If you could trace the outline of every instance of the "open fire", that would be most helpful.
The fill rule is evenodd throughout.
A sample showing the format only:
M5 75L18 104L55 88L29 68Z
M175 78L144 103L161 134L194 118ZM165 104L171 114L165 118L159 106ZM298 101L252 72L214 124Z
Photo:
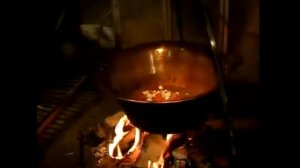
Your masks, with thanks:
M143 131L131 124L128 118L124 113L120 112L110 117L105 120L106 125L105 130L100 131L102 135L97 135L104 137L105 140L92 150L93 155L95 156L98 167L104 168L108 167L127 168L170 168L181 167L175 166L171 166L170 158L175 159L177 155L185 155L185 159L187 160L187 154L179 150L173 150L184 146L184 143L176 144L176 140L180 139L182 137L181 134L166 134L168 135L153 134Z
M134 126L123 112L120 112L106 118L103 125L97 129L97 136L102 138L101 142L97 145L91 148L94 160L92 166L88 166L86 167L101 168L194 168L211 168L202 152L196 147L194 141L195 135L187 132L183 134L170 134L164 135L148 133ZM228 168L225 165L224 168Z
M108 144L108 153L110 157L117 160L122 160L127 158L125 157L129 157L134 158L133 160L141 159L142 157L141 155L142 153L140 149L143 144L141 142L145 139L147 139L147 135L149 135L149 133L142 131L138 128L133 126L130 122L126 115L123 115L115 127L114 132L115 130L115 135L113 138L112 142ZM173 134L168 134L164 143L162 146L159 157L157 160L149 159L147 162L147 168L164 168L164 163L165 161L164 156L167 149L173 136ZM121 149L121 142L131 133L129 132L134 132L131 136L132 139L133 137L133 143L127 152L123 153ZM132 157L133 153L136 153L135 157ZM126 138L130 139L130 136Z

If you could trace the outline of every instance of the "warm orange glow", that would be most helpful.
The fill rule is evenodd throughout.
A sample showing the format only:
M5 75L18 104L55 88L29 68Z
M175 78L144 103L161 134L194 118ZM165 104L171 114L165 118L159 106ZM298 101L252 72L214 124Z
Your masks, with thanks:
M119 145L120 141L130 132L128 131L124 132L123 130L124 126L126 126L130 124L130 122L125 114L119 121L115 128L115 134L116 134L112 142L108 146L108 150L109 156L115 159L117 159L119 160L124 158L124 156ZM136 128L135 129L135 134L134 143L127 153L126 154L128 155L135 151L139 143L140 139L140 129ZM115 157L114 154L115 148L117 150L117 154Z
M158 160L154 162L153 162L149 160L148 163L148 168L163 168L164 166L164 157L163 157L165 152L166 152L167 149L173 136L175 135L173 134L168 134L166 137L166 146L164 150L162 152Z
M164 48L160 47L162 48L157 48L156 51L157 53L162 54L164 52Z

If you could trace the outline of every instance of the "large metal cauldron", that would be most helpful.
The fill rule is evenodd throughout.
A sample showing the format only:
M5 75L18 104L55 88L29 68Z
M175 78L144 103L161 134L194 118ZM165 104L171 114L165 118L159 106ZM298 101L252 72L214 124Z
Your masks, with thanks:
M212 54L208 46L184 43L156 43L138 46L133 48L112 52L104 62L103 60L94 78L98 88L114 96L132 123L136 126L146 131L154 133L174 133L183 131L194 127L202 123L206 120L207 113L222 109L217 74ZM143 90L160 85L186 89L189 94L180 99L175 101L155 102L149 102L140 100L133 96L137 91Z

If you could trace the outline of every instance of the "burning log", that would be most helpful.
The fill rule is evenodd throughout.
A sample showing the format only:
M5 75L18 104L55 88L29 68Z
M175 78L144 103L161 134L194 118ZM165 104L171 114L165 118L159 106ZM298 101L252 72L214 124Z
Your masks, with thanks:
M122 140L119 143L119 144L121 148L122 152L128 151L130 148L134 143L136 133L138 133L140 132L136 130L133 126L129 126L129 128L127 128L128 134L124 136ZM124 129L125 131L127 130L125 129Z
M112 128L116 126L121 118L126 114L123 112L117 112L117 113L113 115L106 118L105 118L104 122L107 126L108 127Z
M109 126L111 127L115 127L115 133L112 133L114 137L113 141L116 141L115 144L110 144L111 148L115 148L110 150L110 154L113 158L115 154L112 150L116 152L115 149L117 149L117 155L119 155L119 157L115 159L121 159L125 156L121 156L124 154L122 153L127 153L127 155L129 155L134 152L135 148L137 148L138 145L141 138L140 136L141 132L139 129L130 124L130 121L128 120L126 115L122 112L119 112L114 115L105 119L105 123Z
M140 155L144 137L146 134L145 132L141 132L141 130L133 126L127 118L127 116L123 112L119 112L114 115L106 118L102 127L98 127L98 128L95 134L103 139L107 139L105 141L94 148L92 148L92 152L94 156L98 161L97 165L102 168L121 167L131 167L136 161Z
M120 120L116 126L115 129L115 137L114 137L112 142L110 143L108 147L109 153L110 156L114 158L119 160L124 158L124 156L121 149L120 142L125 139L123 138L131 132L129 131L124 130L124 127L128 125L130 125L130 121L128 119L126 115L124 115ZM133 144L126 153L126 155L129 155L135 151L139 144L141 137L141 133L140 129L136 128L133 129L135 130L134 137L134 142ZM114 151L117 150L117 155L114 155ZM128 144L130 139L131 138L127 138L128 142L125 144Z

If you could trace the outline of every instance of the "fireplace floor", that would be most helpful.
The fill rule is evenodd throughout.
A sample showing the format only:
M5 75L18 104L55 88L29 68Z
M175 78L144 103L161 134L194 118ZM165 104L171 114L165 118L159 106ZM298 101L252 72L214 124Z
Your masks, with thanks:
M193 157L190 157L183 162L190 163L184 168L238 168L257 167L259 152L260 148L259 139L259 132L256 130L247 129L235 130L235 137L234 146L236 150L237 155L233 157L231 147L231 140L227 130L223 129L215 130L209 129L203 132L202 132L200 136L194 138L193 146L190 146L187 150L192 153ZM83 167L88 168L115 168L113 167L122 168L141 168L135 165L143 165L142 168L147 168L145 159L138 159L137 162L144 164L134 164L130 167L131 163L122 163L124 162L113 159L109 156L103 156L99 158L104 158L105 165L104 163L102 166L97 165L97 160L96 155L102 155L104 152L91 152L100 147L95 144L103 144L101 140L101 142L97 143L95 139L100 140L97 138L93 138L96 136L87 136L87 134L83 137L87 139L88 143L83 143L82 151L83 155ZM153 146L159 146L158 140L159 138L152 140L157 142L154 144L145 143L147 147L143 147L142 151L153 149ZM152 134L150 133L151 136L161 136L163 135ZM168 166L165 168L178 168L176 167ZM193 130L193 132L199 132L199 130ZM155 153L154 154L155 155L157 154L157 159L159 154ZM182 145L176 146L178 147L183 146ZM100 145L102 149L103 146L104 145ZM105 144L104 147L108 147ZM170 153L175 150L171 150ZM169 162L165 162L166 165Z
M113 99L106 96L100 95L95 102L91 102L88 106L84 112L81 117L72 122L72 124L58 136L55 140L47 149L43 154L39 163L39 168L74 168L78 167L79 157L79 140L77 139L79 136L79 132L83 130L96 125L99 121L103 121L105 117L111 115L120 109L119 108Z

